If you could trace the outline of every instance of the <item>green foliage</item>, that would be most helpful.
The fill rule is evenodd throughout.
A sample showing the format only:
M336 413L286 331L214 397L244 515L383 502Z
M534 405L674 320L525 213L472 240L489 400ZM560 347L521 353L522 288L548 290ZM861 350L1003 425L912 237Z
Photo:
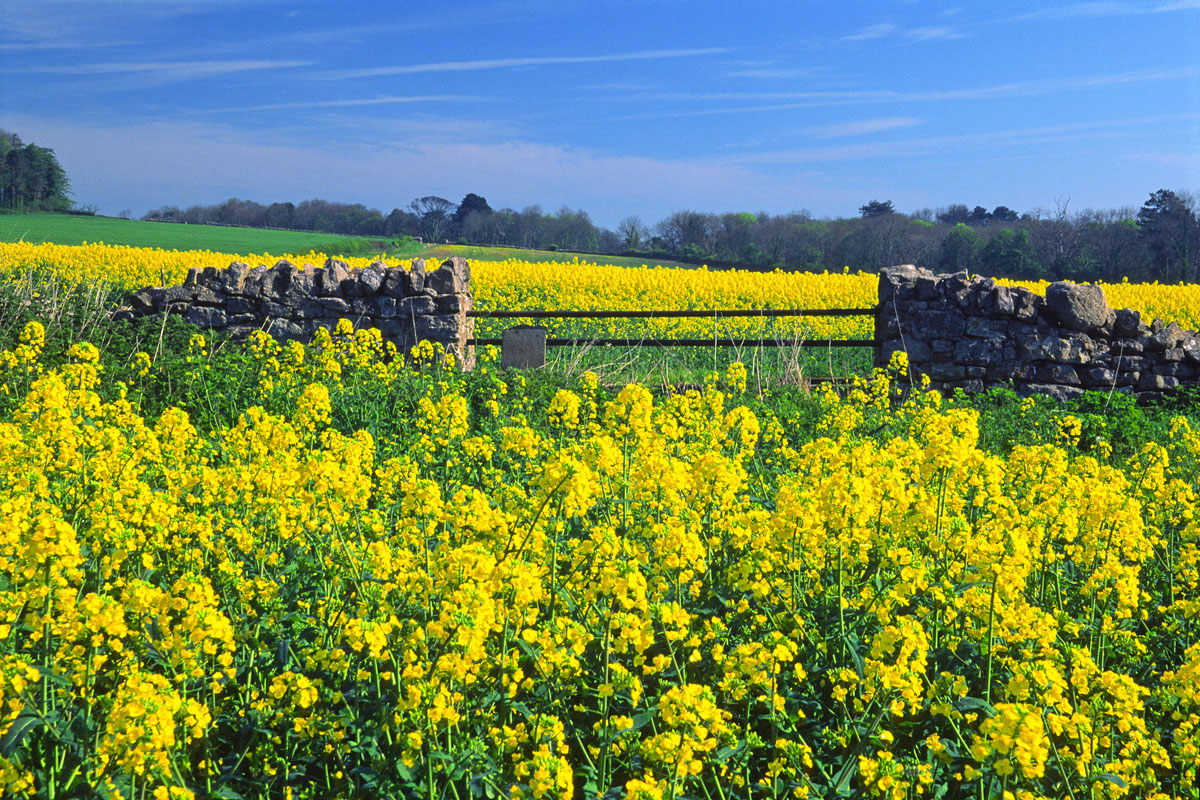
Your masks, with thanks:
M362 237L343 237L327 234L247 228L137 221L104 217L41 213L0 215L0 241L78 245L87 242L102 242L106 244L181 250L211 250L217 252L242 254L261 253L285 254L315 250L345 255L369 255L393 244L399 248L416 246L411 237L392 240Z

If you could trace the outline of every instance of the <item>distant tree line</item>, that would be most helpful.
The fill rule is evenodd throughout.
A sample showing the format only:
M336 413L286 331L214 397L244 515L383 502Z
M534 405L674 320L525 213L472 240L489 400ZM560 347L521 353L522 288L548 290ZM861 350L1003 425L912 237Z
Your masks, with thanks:
M890 201L873 200L861 206L857 218L818 219L804 211L780 215L677 211L652 226L633 215L622 220L613 231L594 224L586 212L565 207L548 214L539 206L493 209L483 197L471 192L458 203L436 196L423 196L386 214L359 204L338 203L319 199L266 205L234 198L212 206L164 207L148 213L142 219L283 228L380 237L417 236L428 242L448 242L632 256L761 269L838 270L844 265L873 272L897 263L913 263L943 271L967 270L988 275L1032 279L1200 281L1200 202L1195 194L1160 189L1139 208L1070 213L1064 201L1053 209L1020 213L1004 205L990 209L962 204L901 214Z
M65 171L59 163L53 150L30 143L25 145L17 134L0 129L0 209L12 211L47 211L54 212L71 210L73 204L69 196L70 185Z

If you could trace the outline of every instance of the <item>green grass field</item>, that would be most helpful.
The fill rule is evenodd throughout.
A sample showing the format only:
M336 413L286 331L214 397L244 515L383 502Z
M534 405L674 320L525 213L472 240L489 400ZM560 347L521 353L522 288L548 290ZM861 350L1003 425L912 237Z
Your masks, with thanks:
M587 254L541 250L451 244L453 245L429 245L420 253L421 257L432 260L459 256L472 260L489 261L515 259L532 262L549 262L568 263L577 258L581 261L592 263L627 267L658 266L697 269L696 265L667 260L648 261L642 258L626 257L613 255Z
M207 250L226 253L294 253L312 250L359 255L385 251L399 255L411 255L414 250L398 251L389 240L314 232L305 232L139 221L114 218L45 213L0 215L0 241L11 242L19 241L76 245L86 242L177 250Z

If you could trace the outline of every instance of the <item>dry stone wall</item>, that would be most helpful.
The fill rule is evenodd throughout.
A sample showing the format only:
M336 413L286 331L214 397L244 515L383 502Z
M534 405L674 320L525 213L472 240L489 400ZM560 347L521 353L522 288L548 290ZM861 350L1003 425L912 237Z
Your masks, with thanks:
M934 387L946 391L961 388L969 392L982 391L986 386L1011 382L1022 394L1043 393L1065 400L1088 390L1129 392L1148 399L1184 386L1200 383L1200 334L1157 319L1147 326L1135 309L1111 310L1100 286L1060 282L1049 284L1044 297L1024 288L999 286L992 279L970 276L965 272L944 275L906 265L882 271L879 283L879 304L876 314L876 365L885 365L895 351L906 351L912 374L928 375Z
M473 336L474 320L466 315L473 308L468 261L457 257L444 261L440 268L426 272L424 260L416 259L411 270L376 262L363 269L352 269L344 262L329 258L321 268L308 264L298 266L283 259L270 268L234 262L227 268L192 269L182 285L162 288L148 287L134 293L118 314L129 317L172 312L197 326L224 331L240 338L261 329L282 340L309 341L318 328L334 329L341 318L349 319L358 328L376 328L404 354L419 341L430 340L455 353L469 369L474 354L466 342Z

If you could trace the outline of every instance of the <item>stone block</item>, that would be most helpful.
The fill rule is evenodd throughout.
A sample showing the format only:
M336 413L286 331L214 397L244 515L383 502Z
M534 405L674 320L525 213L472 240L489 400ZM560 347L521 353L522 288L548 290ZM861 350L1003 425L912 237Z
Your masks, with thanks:
M984 338L1003 338L1007 333L1009 322L1003 319L988 319L976 317L969 317L966 322L965 334L969 337ZM998 287L997 291L1005 287Z
M959 364L939 363L934 363L929 365L924 371L934 380L940 380L951 381L964 379L966 375L965 367Z
M380 291L384 295L398 300L413 293L411 289L412 283L409 273L404 269L397 267L389 270Z
M382 262L375 262L359 272L359 284L365 295L373 295L379 293L384 283L387 276L386 265L381 266Z
M1136 310L1126 308L1115 311L1115 319L1113 329L1113 336L1120 338L1132 338L1137 336L1140 324L1140 312Z
M1083 388L1072 386L1066 386L1055 384L1034 383L1019 382L1016 386L1017 392L1025 397L1034 394L1042 394L1061 402L1080 397L1084 392Z
M412 263L412 267L409 273L409 282L410 286L409 291L413 294L419 294L424 290L426 278L425 263L424 259L415 259Z
M436 303L433 298L426 296L407 297L400 301L398 305L398 316L403 317L417 317L431 315L436 311Z
M471 294L454 294L452 295L444 295L437 298L436 303L436 308L439 313L457 313L469 311L473 308L473 299Z
M927 339L955 339L963 335L966 329L966 317L960 313L946 310L929 309L917 311L913 315L913 328L912 335Z
M1036 380L1040 382L1076 386L1082 383L1076 370L1072 367L1065 364L1052 364L1038 365L1036 369Z
M1115 314L1108 304L1102 288L1094 284L1077 284L1065 281L1050 283L1045 292L1045 301L1051 316L1068 329L1084 332L1113 324Z
M545 366L547 330L544 326L518 326L505 330L502 336L501 363L502 368L515 368L519 369L538 368Z
M435 293L441 295L462 293L468 290L470 283L470 270L468 262L459 256L445 260L438 269L427 274L426 287Z
M1137 392L1152 391L1161 392L1176 389L1180 384L1179 379L1172 376L1150 373L1146 373L1141 375L1135 387Z
M192 306L183 315L186 322L204 328L223 328L227 322L227 315L222 309L203 306Z
M1085 367L1078 370L1078 374L1082 385L1089 388L1108 387L1115 385L1118 377L1117 372L1104 367L1094 366L1092 367Z
M966 365L975 365L983 367L996 366L1003 362L1003 340L998 338L984 339L968 339L959 340L954 351L954 362Z
M251 314L258 311L259 307L259 302L246 297L235 296L228 299L225 305L225 309L227 313L232 315Z

